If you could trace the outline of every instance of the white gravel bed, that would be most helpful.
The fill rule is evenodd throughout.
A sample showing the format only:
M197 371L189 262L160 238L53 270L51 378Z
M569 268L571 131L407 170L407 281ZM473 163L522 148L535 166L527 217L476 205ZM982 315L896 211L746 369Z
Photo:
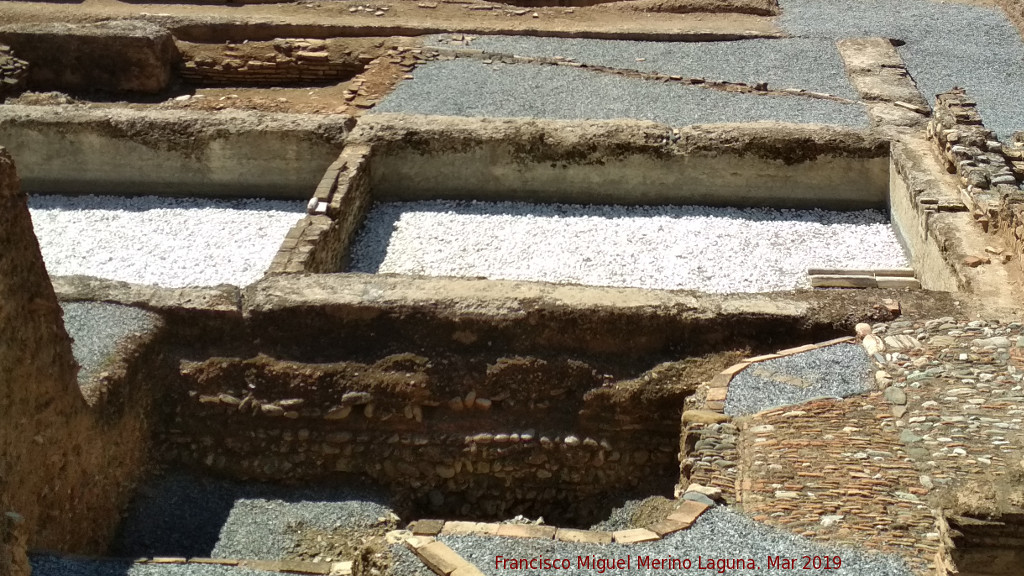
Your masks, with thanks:
M716 293L781 291L809 286L805 271L810 267L861 268L906 267L907 258L884 213L872 210L849 212L689 206L614 206L448 201L375 203L353 247L350 271L435 276L450 276L657 289L683 289Z
M830 546L764 525L719 505L703 514L690 529L674 533L659 541L625 545L619 544L598 545L566 543L550 540L441 535L440 540L478 567L486 576L506 576L513 573L519 576L590 576L598 573L597 568L578 569L577 557L594 555L602 559L631 558L630 570L607 570L604 574L637 576L671 574L727 574L731 576L782 576L796 573L816 576L911 576L911 572L901 560L895 557L872 554L850 548ZM839 557L842 565L837 569L803 570L803 562L798 563L796 569L768 569L769 557L800 558L805 555ZM570 559L570 569L543 570L496 568L495 559L497 555L518 559L525 558ZM646 569L637 567L637 556L685 559L691 560L691 569ZM698 568L698 556L702 563L731 559L752 559L757 568Z
M755 413L775 407L798 404L814 398L829 397L841 398L863 393L873 389L872 364L864 348L858 344L840 344L767 361L755 363L737 374L730 383L724 410L726 414L735 416Z
M633 118L677 126L725 122L754 122L767 121L840 125L866 128L869 122L863 105L810 98L733 93L718 90L654 81L629 78L571 67L530 64L486 64L479 60L462 58L448 61L433 61L416 67L413 80L403 82L370 113L401 113L472 117L546 118L567 120Z
M50 275L85 275L129 282L167 287L210 286L221 284L247 285L261 278L279 248L286 233L304 214L306 202L251 199L188 199L153 197L79 196L40 196L31 196L29 203L34 228Z

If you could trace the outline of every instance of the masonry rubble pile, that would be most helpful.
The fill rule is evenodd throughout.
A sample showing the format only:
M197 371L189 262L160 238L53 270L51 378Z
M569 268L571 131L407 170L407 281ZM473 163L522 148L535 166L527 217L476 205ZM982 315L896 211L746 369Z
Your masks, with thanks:
M737 448L739 432L736 426L724 415L716 414L720 420L714 421L701 421L690 413L684 413L683 422L684 430L681 440L681 478L691 482L721 490L722 496L727 503L735 502L735 486L740 455ZM711 414L701 410L701 414Z
M179 71L182 78L190 82L202 85L231 85L246 84L265 85L320 83L349 78L358 72L374 58L369 55L362 54L348 58L334 58L324 40L310 39L281 39L273 43L272 50L261 56L244 56L232 46L227 47L219 59L205 54L185 61Z
M986 232L1002 235L1011 247L1019 264L1024 251L1024 192L1017 186L1024 177L1024 134L1017 132L1010 144L1003 144L992 131L986 128L973 100L960 88L938 95L933 119L928 126L928 136L937 143L939 154L946 163L948 170L959 177L961 199Z
M0 103L6 98L15 96L20 93L25 89L25 81L28 71L28 63L15 57L10 47L0 43Z
M532 387L519 385L516 398L491 397L473 390L461 397L444 401L431 390L413 389L419 400L402 399L403 391L350 389L328 403L314 391L289 389L291 396L272 398L270 390L241 391L230 385L238 380L199 374L194 367L184 370L189 389L184 397L170 401L172 425L158 437L159 452L168 463L209 468L219 474L257 480L314 479L346 472L364 475L435 510L488 516L515 515L548 506L554 515L577 517L594 513L585 501L637 487L641 482L659 478L671 483L677 476L678 419L620 410L607 414L598 403L585 402L578 416L564 418L542 378ZM218 359L205 365L228 375L237 369ZM422 375L409 372L407 379L416 380ZM521 416L526 410L536 418Z

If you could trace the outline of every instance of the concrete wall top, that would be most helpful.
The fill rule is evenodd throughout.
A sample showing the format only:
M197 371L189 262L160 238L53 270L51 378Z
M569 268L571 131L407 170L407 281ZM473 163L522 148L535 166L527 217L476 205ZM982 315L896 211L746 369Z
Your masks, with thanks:
M354 121L347 115L320 116L239 112L201 113L156 110L94 109L77 106L41 107L12 105L0 107L0 139L17 159L26 193L98 194L149 194L191 196L234 196L309 199L322 174L339 153Z
M370 171L374 198L399 200L458 199L641 204L694 204L849 209L884 206L888 190L888 142L874 133L835 127L769 123L704 125L675 128L648 122L624 121L597 122L443 118L391 115L365 117L352 135L352 143L368 143L372 148Z

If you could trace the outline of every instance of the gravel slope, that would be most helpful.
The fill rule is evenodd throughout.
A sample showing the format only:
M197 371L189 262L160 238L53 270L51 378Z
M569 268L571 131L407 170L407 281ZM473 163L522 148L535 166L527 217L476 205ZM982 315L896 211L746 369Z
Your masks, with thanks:
M305 202L245 199L235 200L97 196L32 196L29 201L34 227L48 271L53 276L80 274L142 284L153 284L166 287L211 286L224 283L245 286L262 277L290 227L305 214Z
M418 67L414 72L415 80L401 82L395 91L374 107L371 113L406 113L478 117L530 117L560 119L604 119L627 118L643 119L676 126L705 123L774 121L796 123L815 123L867 127L868 121L863 106L800 97L741 94L653 81L645 81L561 66L487 64L471 58L444 61L433 61Z
M755 413L775 407L797 404L813 398L824 397L845 397L866 392L872 388L872 365L863 347L857 344L839 344L785 357L756 363L737 374L730 383L724 410L726 414L735 416Z
M354 487L341 487L329 489L292 489L254 484L242 484L183 475L171 475L148 484L139 491L120 530L113 552L122 556L189 556L277 560L285 557L294 542L292 528L301 525L322 529L369 527L392 511L384 497L370 490Z
M63 310L65 328L73 340L73 355L81 367L78 377L80 383L86 382L101 370L119 345L132 335L145 333L153 328L158 319L157 315L137 308L97 302L65 302L60 304Z
M847 79L842 60L832 39L806 38L771 40L760 39L729 42L660 42L549 38L522 36L481 35L473 39L468 48L512 55L538 57L566 57L581 63L713 80L751 83L767 82L772 88L800 88L855 99L859 96ZM446 46L445 35L435 35L426 40L427 45Z
M595 554L602 558L624 558L627 554L633 558L630 571L610 571L605 574L627 574L631 576L682 573L718 574L717 570L697 570L696 563L699 555L704 562L709 558L753 558L758 567L754 570L736 569L724 571L730 576L781 576L796 573L818 576L910 576L910 572L900 560L889 556L869 555L859 550L829 546L763 525L723 507L715 507L704 514L690 529L675 533L659 541L627 545L611 544L606 546L562 543L556 541L521 539L503 539L467 536L441 536L440 540L477 566L488 576L507 576L510 572L522 576L550 576L554 571L495 569L495 555L513 558L529 558L543 555L547 558L572 558L572 569L556 571L560 576L593 575L597 570L576 570L576 557ZM804 555L841 556L842 568L834 570L793 570L767 569L768 556L798 558ZM690 558L694 565L690 571L636 569L637 555L664 558Z
M353 247L351 271L558 282L605 286L628 286L655 289L685 289L719 293L778 291L806 286L807 267L905 267L906 257L885 217L877 211L846 212L670 206L645 207L438 201L401 203L379 203L373 206Z
M1014 131L1024 129L1024 116L1021 112L1024 101L1024 45L1017 31L998 8L966 5L958 2L933 2L924 0L779 0L783 12L779 22L785 30L800 37L833 39L856 36L879 36L903 40L906 44L898 48L922 93L933 102L936 94L957 86L964 87L977 100L986 125L1005 139Z

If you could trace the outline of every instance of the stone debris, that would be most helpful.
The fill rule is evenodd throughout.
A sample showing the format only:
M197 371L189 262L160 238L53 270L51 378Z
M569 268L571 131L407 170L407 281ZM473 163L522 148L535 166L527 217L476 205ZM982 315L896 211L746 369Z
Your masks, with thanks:
M0 104L6 99L16 96L26 89L26 85L28 72L28 63L15 57L10 47L0 43Z

